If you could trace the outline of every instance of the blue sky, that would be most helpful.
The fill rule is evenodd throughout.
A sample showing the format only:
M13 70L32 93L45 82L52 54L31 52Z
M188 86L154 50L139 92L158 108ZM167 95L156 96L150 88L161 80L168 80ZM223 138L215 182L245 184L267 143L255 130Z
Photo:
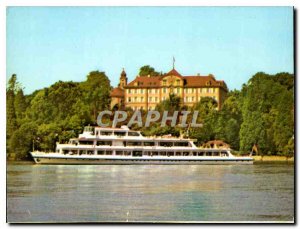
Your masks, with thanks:
M88 73L94 70L105 71L113 86L117 85L122 67L126 70L129 81L133 80L138 73L141 66L150 65L158 71L167 72L172 69L172 60L175 55L175 67L182 75L213 74L219 80L225 80L230 90L239 89L255 73L261 71L272 74L279 72L293 72L293 7L288 7L7 7L7 68L6 75L7 79L15 72L27 95L35 90L49 86L59 80L80 82L85 80Z

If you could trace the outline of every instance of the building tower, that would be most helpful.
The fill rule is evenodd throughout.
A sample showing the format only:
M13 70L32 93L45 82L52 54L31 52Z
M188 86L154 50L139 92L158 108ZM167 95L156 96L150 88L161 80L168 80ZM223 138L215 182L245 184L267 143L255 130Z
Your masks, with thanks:
M124 69L123 67L123 69L120 76L120 81L119 86L122 90L123 89L125 88L123 87L127 85L127 79L128 81L127 76L127 75Z

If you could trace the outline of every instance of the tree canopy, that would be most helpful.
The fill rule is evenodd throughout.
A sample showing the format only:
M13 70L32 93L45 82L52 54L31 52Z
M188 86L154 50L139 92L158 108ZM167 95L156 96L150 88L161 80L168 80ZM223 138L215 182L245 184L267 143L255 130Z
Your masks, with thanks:
M197 139L198 146L210 140L222 140L229 144L232 149L245 153L249 153L253 145L257 144L260 154L274 154L291 156L294 152L294 115L295 111L294 98L294 75L287 73L280 73L273 75L260 72L250 78L248 82L244 84L241 90L235 90L228 93L221 110L217 111L217 101L209 97L204 97L192 107L182 106L181 98L171 93L169 98L157 105L156 110L160 112L167 111L171 114L175 111L191 110L199 112L197 123L202 123L203 127L186 128L166 126L162 128L158 122L147 128L132 127L142 131L147 135L160 135L171 134L175 136L184 135ZM19 159L28 157L28 152L33 148L46 151L53 151L56 141L65 142L81 133L85 125L94 125L99 111L108 109L110 104L110 94L111 88L109 79L104 72L92 71L87 76L86 80L82 82L68 82L58 81L49 87L36 91L29 95L24 95L22 86L18 81L15 74L9 79L6 90L6 134L7 153L15 153ZM140 68L140 75L158 75L154 68L147 65ZM146 112L142 111L144 120ZM129 113L134 113L129 107Z
M50 151L54 149L56 141L65 142L81 133L84 126L89 124L92 125L96 123L96 119L98 112L109 107L110 103L110 98L109 96L111 88L109 79L104 72L93 71L89 73L86 81L79 83L58 81L49 87L36 91L30 95L24 96L21 85L18 82L15 74L9 80L6 96L7 102L7 153L13 153L17 154L17 158L24 158L28 157L28 152L34 147L41 150Z
M147 75L154 76L158 76L161 74L158 72L156 72L154 68L148 65L143 66L141 67L139 72L139 76L149 76Z

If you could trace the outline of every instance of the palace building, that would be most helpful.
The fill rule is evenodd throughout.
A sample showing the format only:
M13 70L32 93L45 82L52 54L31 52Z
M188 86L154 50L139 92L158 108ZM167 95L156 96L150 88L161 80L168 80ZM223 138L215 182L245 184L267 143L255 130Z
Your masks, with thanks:
M171 71L165 74L158 76L138 76L133 80L129 84L125 70L121 72L119 85L111 91L111 107L112 109L116 107L121 108L125 108L129 107L135 110L139 109L148 110L154 110L157 104L169 98L169 95L173 93L181 98L181 104L189 107L200 101L204 97L209 97L214 98L218 105L217 109L220 110L226 95L228 91L226 83L222 80L216 80L213 75L203 76L199 74L192 76L183 76L173 68Z

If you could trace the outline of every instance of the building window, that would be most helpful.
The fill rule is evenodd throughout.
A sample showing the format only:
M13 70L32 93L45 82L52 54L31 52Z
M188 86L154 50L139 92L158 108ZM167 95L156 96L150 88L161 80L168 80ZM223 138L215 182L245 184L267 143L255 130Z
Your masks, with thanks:
M140 89L142 95L144 93L143 90L144 89Z
M128 94L131 94L131 89L128 89Z
M176 81L177 86L181 85L180 84L180 80L178 78Z
M194 97L191 97L191 101L194 102Z
M149 97L149 102L152 102L152 97Z
M137 94L137 89L135 89L134 93Z
M199 88L199 93L202 93L202 88Z
M194 93L194 88L192 88L191 91L191 93Z
M180 88L177 88L177 93L180 93Z
M163 93L167 93L167 89L165 88L163 88Z
M141 97L141 102L145 101L144 100L144 97Z
M213 88L213 93L215 93L215 88Z
M137 97L136 98L135 96L134 101L137 102Z
M158 97L155 97L155 102L159 101L158 100Z
M128 102L131 102L131 97L128 97Z
M166 86L166 80L163 80L163 86Z

